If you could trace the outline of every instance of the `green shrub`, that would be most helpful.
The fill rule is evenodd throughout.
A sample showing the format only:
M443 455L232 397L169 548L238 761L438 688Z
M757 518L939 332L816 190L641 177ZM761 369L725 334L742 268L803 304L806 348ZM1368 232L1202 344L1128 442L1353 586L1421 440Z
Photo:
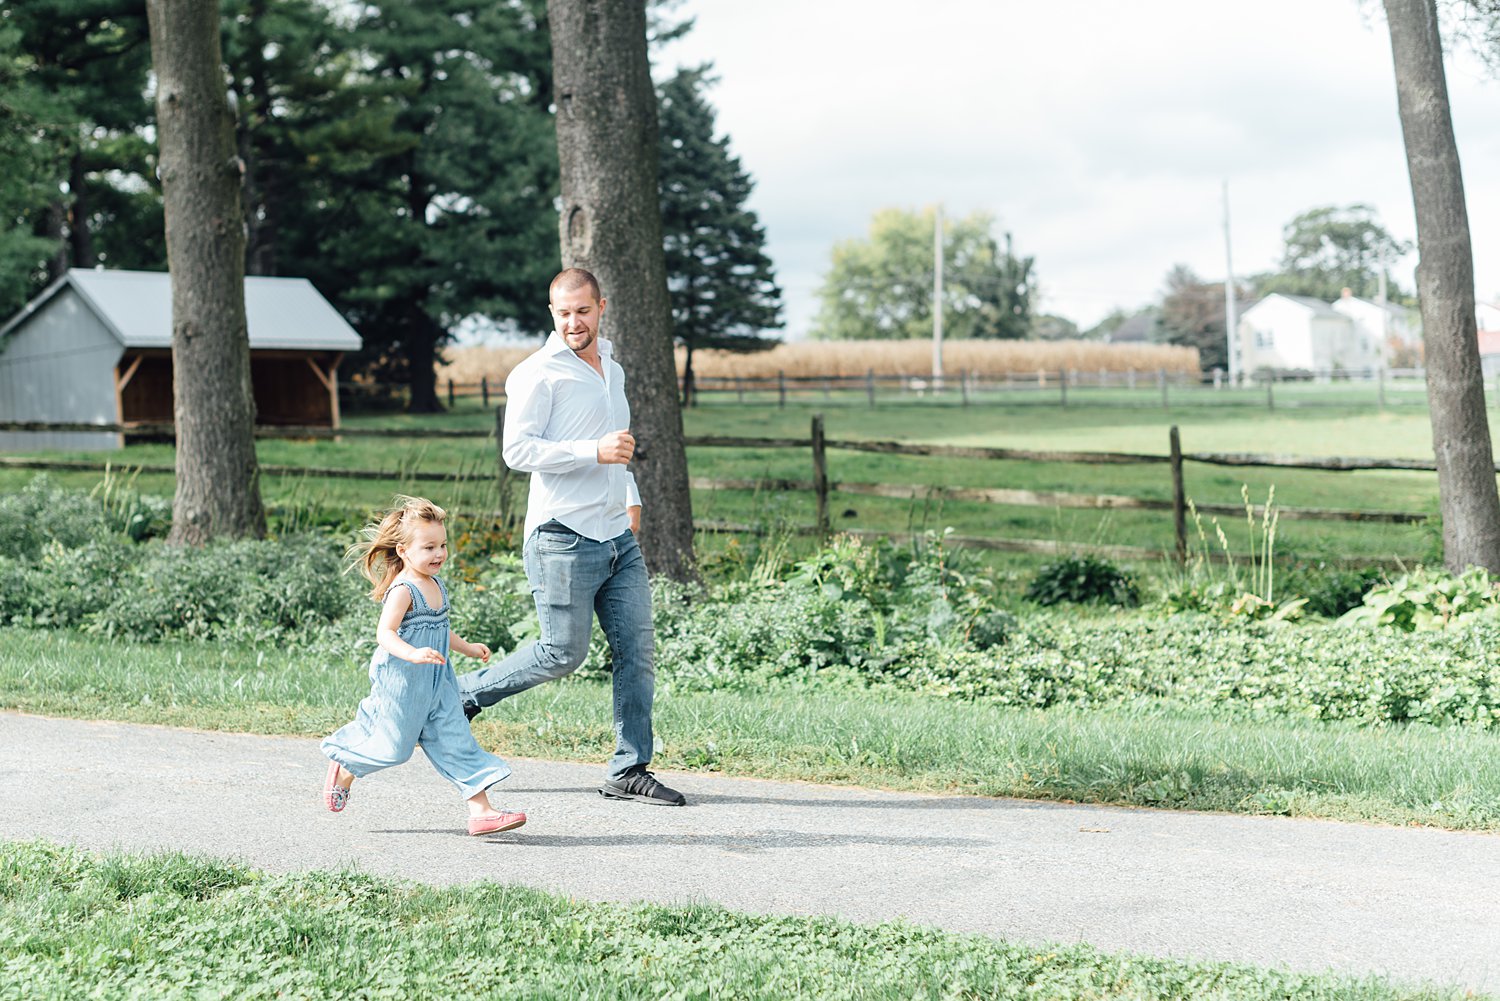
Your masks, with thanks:
M1389 583L1372 588L1364 597L1361 605L1345 613L1338 621L1347 625L1387 626L1406 631L1442 629L1454 619L1500 603L1500 587L1482 568L1474 568L1457 577L1444 571L1419 568Z
M1048 615L1028 619L1004 646L988 652L948 651L886 667L885 675L906 685L953 696L1024 707L1175 703L1233 716L1305 716L1380 724L1411 721L1491 727L1500 723L1500 610L1471 616L1445 632L1408 635L1335 626L1303 627L1187 615L1159 621L1138 617L1105 623Z
M56 488L44 474L35 478L18 492L0 495L0 553L17 556L36 555L51 542L70 550L114 533L100 503L88 494Z
M232 638L247 642L277 638L331 623L357 608L359 585L343 575L339 549L324 537L304 536L271 540L245 540L215 543L199 548L156 545L145 547L144 558L133 568L129 585L116 589L110 602L89 617L89 629L132 640L155 641L171 638Z
M1384 579L1384 572L1376 568L1345 568L1319 563L1295 565L1284 572L1278 583L1278 592L1289 595L1299 595L1306 599L1305 611L1309 614L1333 619L1360 605L1366 592Z
M103 537L70 549L57 542L46 544L34 555L15 558L0 557L0 574L8 583L0 592L0 623L33 627L78 628L84 626L92 615L108 605L121 589L135 587L135 547L117 538Z
M1139 594L1135 584L1126 573L1109 561L1090 555L1073 555L1042 567L1027 588L1026 598L1045 607L1065 602L1084 604L1109 604L1131 607L1139 604Z

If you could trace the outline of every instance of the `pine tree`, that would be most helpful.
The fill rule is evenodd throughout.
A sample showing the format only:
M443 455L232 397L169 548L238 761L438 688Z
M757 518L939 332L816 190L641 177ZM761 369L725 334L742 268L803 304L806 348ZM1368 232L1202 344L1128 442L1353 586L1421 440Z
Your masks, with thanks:
M728 135L715 137L715 113L701 93L711 82L709 66L681 70L658 89L660 112L660 168L663 235L676 341L687 349L682 402L693 405L693 351L703 348L751 351L767 348L778 342L765 336L765 330L781 327L781 295L769 257L764 252L765 234L755 212L745 207L754 183L730 148Z
M28 0L24 3L0 2L0 19L11 32L9 69L16 79L5 88L11 110L29 99L27 149L19 164L43 172L44 182L32 188L31 203L15 222L49 245L29 269L31 292L71 267L91 267L100 263L126 267L165 262L159 196L151 147L145 136L153 115L145 93L150 57L144 4L138 0Z
M0 160L6 167L0 174L0 323L21 308L42 277L42 265L54 251L55 240L33 232L31 222L34 212L50 200L48 178L54 158L52 150L37 138L43 122L46 97L29 77L30 57L23 51L21 33L17 27L0 21Z
M317 166L297 172L276 215L275 260L278 271L304 273L332 298L365 339L364 364L377 378L407 380L416 413L440 409L433 370L437 354L461 320L476 314L542 328L547 322L540 298L559 265L556 232L557 159L546 101L550 63L541 0L496 4L480 0L393 0L365 6L351 38L361 68L331 90L326 107L311 108L291 140L302 162Z

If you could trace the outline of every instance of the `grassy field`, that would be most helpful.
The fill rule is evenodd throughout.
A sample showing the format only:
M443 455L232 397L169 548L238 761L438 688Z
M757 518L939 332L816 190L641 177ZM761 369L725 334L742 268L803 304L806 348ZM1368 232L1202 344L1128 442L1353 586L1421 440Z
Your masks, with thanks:
M1158 407L1093 404L1066 408L1029 404L964 406L914 399L870 410L850 399L792 401L787 407L736 404L721 398L684 413L685 429L692 435L807 437L812 413L824 412L829 438L889 440L1041 450L1119 451L1166 455L1168 426L1179 425L1185 451L1424 458L1433 454L1425 409L1374 410L1345 401L1360 385L1291 386L1306 406L1267 410L1249 405ZM493 509L498 498L489 476L496 465L492 440L423 438L349 439L342 441L261 441L257 452L265 465L375 469L390 473L388 484L301 476L266 476L262 489L268 502L283 509L376 508L398 489L421 491L455 508ZM880 498L836 492L831 499L833 526L894 533L954 527L960 534L1050 540L1066 546L1103 542L1169 550L1173 543L1168 512L1096 511L929 499ZM1170 481L1166 464L1116 466L895 456L832 450L828 470L833 481L1010 488L1170 499ZM1336 473L1283 469L1238 469L1187 463L1186 492L1198 504L1240 504L1242 487L1258 502L1274 487L1281 506L1437 512L1436 478L1432 473L1375 471ZM1287 520L1280 525L1280 552L1308 560L1370 558L1432 561L1438 534L1433 524L1388 525ZM699 519L768 527L809 525L815 520L812 494L699 489L693 497ZM689 449L690 472L697 477L811 479L811 461L806 449ZM493 413L462 399L451 413L433 416L395 414L350 416L348 426L493 429ZM124 467L172 464L170 445L140 444L116 453L44 453L38 457L108 460ZM133 481L143 491L171 496L171 476L143 474ZM409 478L413 472L486 476L478 482L418 482ZM58 483L89 488L100 480L98 472L52 473ZM28 470L0 470L0 490L13 490L35 475ZM1234 518L1220 516L1233 543L1242 549L1249 540L1235 538Z
M829 918L751 916L708 905L671 906L588 903L517 887L486 883L457 888L434 888L347 872L271 876L234 864L193 856L96 855L25 842L0 846L0 998L409 997L678 999L819 997L831 999L1024 998L1039 1000L1176 998L1299 1001L1441 1001L1476 996L1449 989L1262 969L1244 965L1157 959L1105 953L1087 946L1018 944L894 923L860 925Z
M656 760L662 768L927 791L1301 816L1500 831L1500 773L1488 765L1500 756L1500 732L1417 726L1379 728L1295 718L1249 721L1215 719L1188 709L1147 704L1114 709L1025 711L960 701L838 686L766 694L674 691L671 677L662 677L655 721L665 743ZM0 629L0 707L33 713L320 738L346 721L367 688L360 653L334 663L296 647L255 649L208 643L123 644L98 635ZM575 677L510 698L474 722L480 741L505 755L602 762L613 747L605 680Z

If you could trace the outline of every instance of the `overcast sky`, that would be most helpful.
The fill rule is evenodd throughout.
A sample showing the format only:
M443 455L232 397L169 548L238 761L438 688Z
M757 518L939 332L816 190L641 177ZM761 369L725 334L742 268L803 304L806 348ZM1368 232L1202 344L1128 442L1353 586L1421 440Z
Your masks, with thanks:
M1087 328L1116 306L1131 310L1157 300L1168 268L1182 262L1208 280L1223 280L1222 184L1228 182L1234 268L1238 276L1273 268L1280 256L1282 227L1297 213L1316 206L1369 203L1395 237L1415 241L1415 226L1397 111L1388 37L1376 4L1354 0L1261 0L1253 4L1203 0L1076 0L1054 3L984 0L685 0L676 12L697 19L690 35L661 52L657 72L712 60L721 81L708 95L735 151L758 184L751 203L762 221L786 299L789 338L804 337L834 242L866 233L872 212L887 206L915 208L940 202L950 217L987 209L1014 235L1016 252L1035 256L1043 311L1061 314ZM1448 60L1448 82L1465 178L1480 298L1500 298L1500 88L1472 58L1460 54ZM1393 275L1410 289L1415 253Z

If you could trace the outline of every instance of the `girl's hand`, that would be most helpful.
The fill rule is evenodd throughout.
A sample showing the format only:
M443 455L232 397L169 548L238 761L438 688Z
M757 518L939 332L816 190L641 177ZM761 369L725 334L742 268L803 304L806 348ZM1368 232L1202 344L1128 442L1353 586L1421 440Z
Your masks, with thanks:
M433 648L425 647L423 648L415 648L412 655L409 659L412 663L442 665L445 661L441 653Z
M470 655L483 663L487 663L491 656L491 651L489 647L482 643L474 643L470 645L472 651Z

